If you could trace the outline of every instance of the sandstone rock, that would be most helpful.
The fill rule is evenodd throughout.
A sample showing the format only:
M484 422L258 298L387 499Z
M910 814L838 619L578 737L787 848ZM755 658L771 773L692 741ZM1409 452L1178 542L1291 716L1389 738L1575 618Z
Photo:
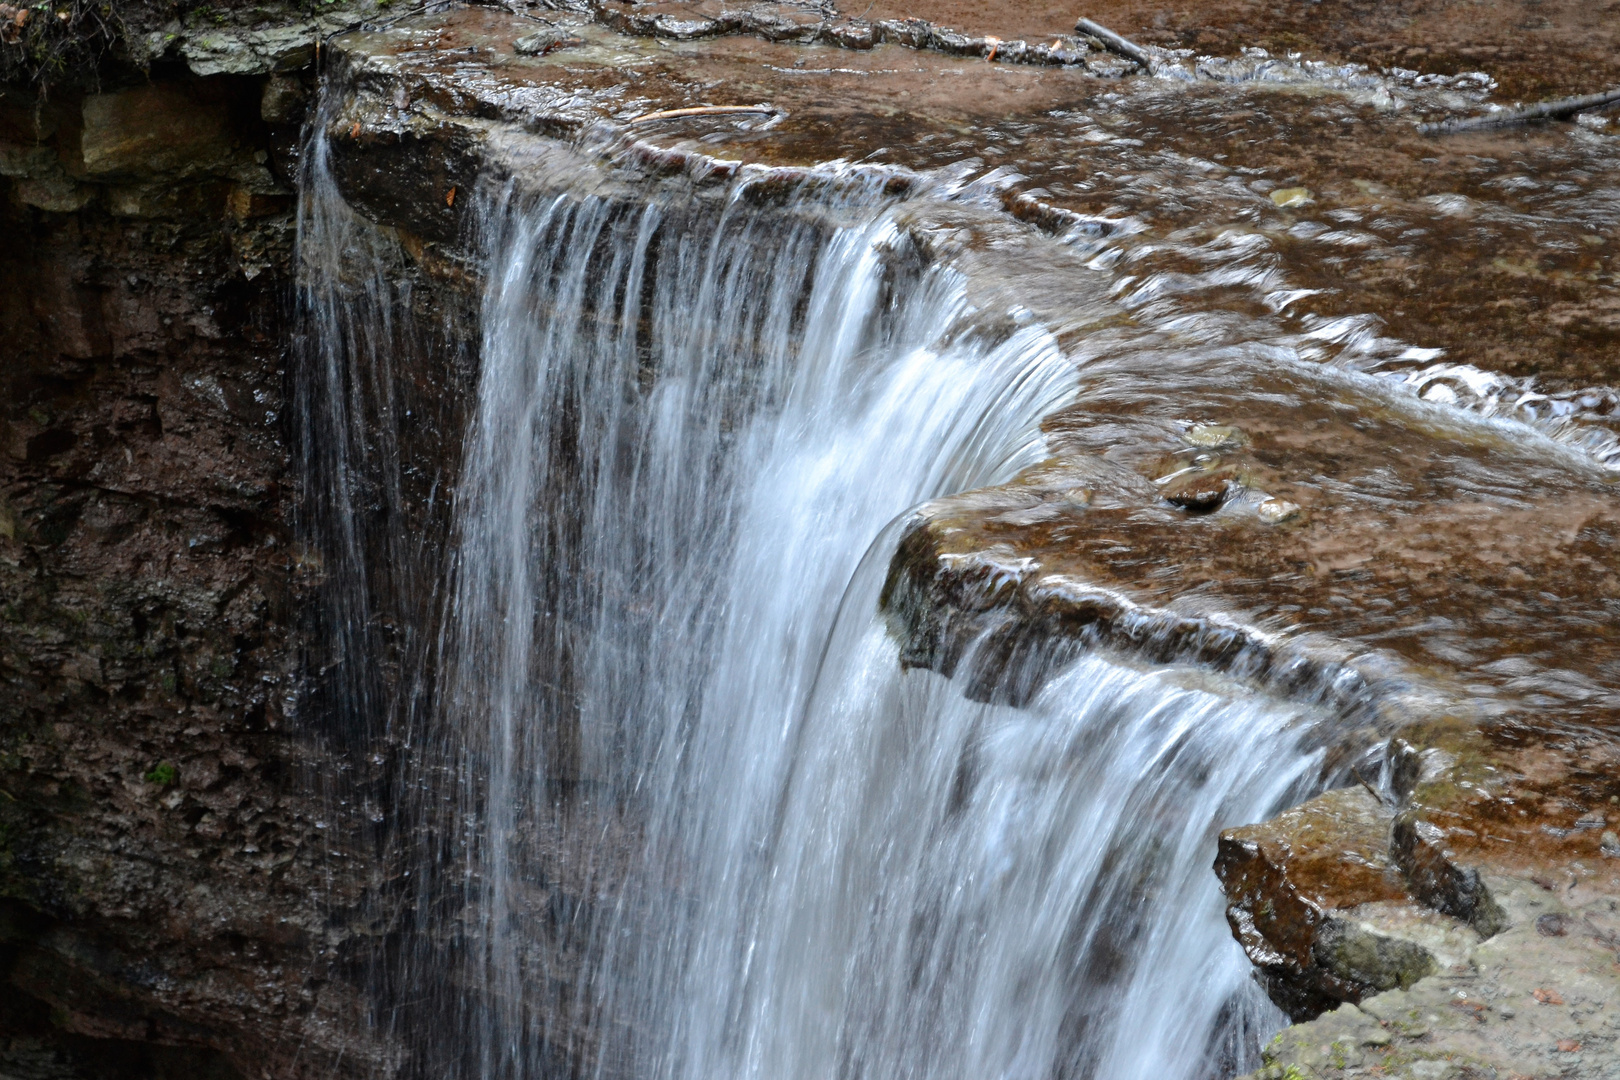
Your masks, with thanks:
M307 94L303 85L298 79L286 76L272 76L266 82L261 94L260 117L268 124L284 124L297 122L303 115L307 99Z
M1433 966L1426 949L1365 928L1335 913L1379 901L1404 901L1407 897L1387 852L1390 813L1360 786L1330 791L1261 825L1229 830L1220 837L1215 867L1228 899L1227 917L1235 936L1257 967L1269 995L1294 1018L1309 1018L1342 1001L1355 1001L1378 990L1412 983Z
M381 1050L365 1030L359 983L333 976L329 913L352 908L359 885L322 877L336 903L313 904L312 805L287 783L303 750L283 738L289 602L283 555L287 450L275 418L284 407L285 294L273 278L254 286L237 275L233 247L257 244L269 264L291 267L290 213L239 221L228 216L224 173L253 160L257 85L224 79L189 90L161 83L82 99L54 90L42 125L28 133L0 114L0 142L32 144L26 172L0 199L0 322L8 346L0 372L0 488L0 593L17 606L0 635L0 665L9 679L0 719L0 1075L38 1077L380 1075Z
M1584 889L1562 897L1528 880L1492 878L1492 885L1508 915L1509 929L1483 942L1470 931L1465 954L1409 987L1367 997L1355 1006L1346 1005L1279 1033L1263 1052L1267 1065L1249 1080L1378 1076L1396 1080L1425 1080L1437 1076L1473 1077L1550 1076L1607 1077L1620 1071L1609 1032L1620 1025L1620 982L1610 948L1620 905L1612 894ZM1547 920L1571 928L1566 934L1546 935L1537 930ZM1359 1067L1353 1054L1339 1052L1355 1044L1363 1050Z
M1236 469L1229 467L1219 467L1209 470L1200 469L1182 474L1166 482L1161 490L1162 497L1173 505L1195 514L1210 513L1218 509L1241 488L1241 479Z
M313 62L318 37L333 28L311 24L302 25L206 32L182 40L179 50L193 74L205 77L219 75L253 75L297 70Z
M1280 524L1298 519L1302 513L1301 507L1297 504L1271 496L1268 496L1260 502L1256 509L1257 515L1268 524Z
M38 177L59 171L56 154L51 147L32 143L18 144L0 142L0 176L17 178Z
M1101 49L1087 53L1084 62L1085 67L1088 73L1100 78L1119 78L1136 73L1141 68L1135 62Z
M24 204L55 213L70 213L81 209L95 198L95 189L87 185L79 184L59 174L54 176L42 176L19 180L15 189L18 200Z
M533 56L542 55L561 49L583 44L582 39L555 28L547 28L518 38L513 44L514 51L520 54ZM686 34L673 33L665 35L680 38L701 36L706 31L702 29L695 29ZM700 21L704 23L710 23L709 19Z
M1191 445L1212 449L1223 449L1239 447L1247 443L1247 438L1239 428L1229 425L1197 424L1190 427L1186 433L1186 439Z
M901 44L918 49L926 48L932 36L932 29L928 23L919 19L895 19L878 22L876 26L884 41Z
M1312 945L1313 960L1342 984L1382 991L1398 988L1408 989L1437 968L1435 957L1423 946L1411 940L1378 933L1350 920L1329 917L1321 926Z
M152 176L168 173L186 175L221 167L232 158L234 137L227 100L218 94L207 95L173 84L153 84L115 93L91 95L84 100L76 158L70 157L70 170L92 178L127 176Z
M879 32L871 23L864 20L841 20L832 23L822 31L822 39L839 47L857 50L869 50L878 44Z
M771 41L812 41L819 35L822 20L817 12L785 5L761 5L746 7L740 14L740 29Z
M659 15L653 19L653 30L656 36L679 40L690 40L714 35L721 32L722 27L716 20L705 18L681 18L669 15ZM516 42L517 51L532 55L548 50L545 44L531 50L523 48L524 42L534 38L548 35L552 32L541 32Z
M110 213L119 217L142 219L156 219L179 214L205 214L219 207L218 191L202 185L176 185L160 183L109 185L103 189L104 204Z
M1395 820L1392 832L1391 855L1405 876L1414 896L1430 907L1468 922L1484 937L1490 937L1505 928L1505 916L1476 869L1457 866L1445 845L1445 833L1413 811L1406 811Z

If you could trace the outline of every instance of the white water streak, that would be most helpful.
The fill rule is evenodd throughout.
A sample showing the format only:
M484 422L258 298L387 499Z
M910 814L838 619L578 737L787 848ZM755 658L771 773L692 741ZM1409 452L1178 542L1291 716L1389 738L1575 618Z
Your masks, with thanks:
M901 672L875 610L896 516L926 498L1003 480L1043 456L1038 422L1073 390L1073 369L1047 331L969 310L958 274L919 263L882 197L859 193L760 209L738 192L722 206L676 195L643 207L566 194L490 199L483 209L492 227L481 380L458 505L456 586L445 643L447 719L476 747L464 809L477 834L472 890L480 1072L489 1077L540 1074L543 1044L571 1025L594 1023L604 1043L597 1071L653 1078L1200 1076L1222 1025L1273 1022L1224 926L1210 862L1217 827L1262 816L1301 783L1314 762L1295 747L1294 716L1086 659L1024 711L971 704L938 675ZM562 972L535 965L524 897L546 870L523 840L536 815L569 798L622 806L643 823L643 848L617 908L599 913L570 1016L543 989Z

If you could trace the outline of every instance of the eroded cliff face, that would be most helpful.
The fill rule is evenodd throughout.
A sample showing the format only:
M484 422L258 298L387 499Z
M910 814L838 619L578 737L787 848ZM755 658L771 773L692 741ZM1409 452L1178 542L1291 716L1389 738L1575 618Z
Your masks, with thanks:
M364 1002L340 970L361 878L334 872L309 771L334 767L334 757L288 723L297 696L293 613L300 601L286 413L297 134L305 85L250 77L191 78L181 73L88 93L7 91L0 103L0 154L6 176L0 258L0 333L5 337L0 522L5 700L0 711L0 934L2 1071L9 1075L291 1075L372 1070L377 1053L356 1036Z
M1339 790L1221 839L1218 863L1234 930L1275 1000L1301 1021L1275 1045L1273 1074L1441 1076L1425 1063L1512 1069L1533 1037L1536 1068L1572 1069L1611 1039L1614 812L1604 736L1615 709L1613 484L1570 438L1568 463L1437 411L1458 402L1485 412L1466 371L1408 378L1437 410L1416 421L1360 383L1328 403L1314 374L1212 352L1207 368L1168 362L1176 334L1230 344L1211 323L1152 323L1174 296L1203 295L1274 335L1313 340L1347 369L1384 362L1375 326L1335 324L1342 313L1378 312L1397 336L1543 383L1574 416L1591 386L1613 386L1613 222L1567 201L1612 179L1611 133L1477 135L1435 150L1363 85L1300 74L1297 92L1231 88L1250 70L1210 67L1179 93L1120 94L1136 68L1053 23L1012 28L968 6L840 14L800 5L604 5L535 22L505 11L457 8L326 41L324 60L353 93L325 119L338 189L385 245L405 330L382 350L400 362L383 394L347 368L312 382L299 338L293 255L301 135L315 91L315 40L377 11L259 20L227 7L218 26L152 17L136 36L145 73L0 99L0 334L0 594L0 978L0 1073L31 1077L384 1075L423 1068L375 1005L398 995L397 920L423 899L400 877L387 806L403 765L388 724L405 712L404 660L420 657L442 559L443 481L454 473L478 284L463 261L474 184L521 170L526 139L559 139L612 157L622 182L733 177L744 161L786 171L884 150L894 190L973 154L1025 177L985 186L953 220L916 225L917 257L976 259L980 281L1008 280L1081 356L1082 401L1047 421L1052 458L1011 485L926 507L902 540L884 597L904 663L955 675L970 695L1018 704L1081 648L1215 671L1249 691L1307 700L1338 717L1321 772ZM321 405L294 385L349 397L357 489L340 507L301 489ZM1043 273L1026 226L1138 271L1104 311L1108 282ZM661 109L764 101L786 121L699 120L694 130L629 123ZM329 588L355 554L380 572L353 585L364 604L334 610ZM575 905L566 867L592 856L560 836L554 908ZM358 546L346 554L317 518L356 513ZM1150 40L1207 44L1196 25L1148 28ZM1419 285L1461 281L1449 304L1423 302ZM1279 23L1245 40L1290 44L1297 28ZM1339 135L1348 126L1377 151L1373 167ZM564 1069L592 1060L589 1045L558 1049ZM1448 40L1439 68L1481 45ZM1269 246L1253 265L1230 262L1244 245ZM1419 62L1418 46L1390 39L1388 54ZM1498 385L1489 408L1530 388Z

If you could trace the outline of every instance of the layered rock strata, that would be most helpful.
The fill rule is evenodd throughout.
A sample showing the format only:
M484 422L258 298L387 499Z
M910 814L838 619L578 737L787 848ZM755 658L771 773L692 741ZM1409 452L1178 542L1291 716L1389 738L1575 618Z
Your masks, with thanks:
M306 75L110 80L95 93L7 91L0 101L0 159L6 179L0 259L0 327L9 351L0 379L0 578L5 599L0 653L7 689L0 724L0 1074L38 1077L374 1075L395 1068L372 1019L368 964L383 937L374 897L384 877L372 815L386 774L332 718L329 640L318 625L331 554L313 543L295 448L308 445L309 404L289 389L308 382L297 337L294 254L300 133L314 84ZM401 466L425 488L448 454L437 422L454 399L443 380L465 377L439 349L432 369L412 369L410 349L397 348L402 408L418 416ZM422 289L397 312L401 326L456 326L455 294ZM427 493L408 481L403 493L422 530ZM391 271L405 294L418 269L403 257ZM380 594L376 619L399 619L399 604ZM388 511L376 499L358 515Z
M0 717L0 999L0 1073L24 1075L324 1075L348 1053L362 1070L377 1053L354 1038L360 993L330 972L347 930L311 895L328 882L322 808L301 777L315 747L290 735L286 707L293 694L291 487L283 415L298 115L263 116L260 85L229 80L142 83L39 101L12 91L0 103L6 194L0 274L0 326L8 356L0 377L5 455L0 467L0 571L5 596ZM353 906L362 879L336 880L330 911Z

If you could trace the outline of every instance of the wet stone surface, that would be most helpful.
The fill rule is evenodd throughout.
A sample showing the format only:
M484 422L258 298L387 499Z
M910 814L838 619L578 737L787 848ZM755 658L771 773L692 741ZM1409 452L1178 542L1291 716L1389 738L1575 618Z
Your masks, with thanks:
M1620 909L1614 885L1546 888L1531 881L1490 878L1512 925L1490 940L1469 944L1464 936L1439 972L1409 988L1392 990L1337 1009L1279 1034L1266 1049L1267 1066L1252 1075L1257 1080L1383 1076L1427 1080L1462 1080L1473 1077L1608 1077L1620 1074L1614 1047L1620 1028L1620 968L1614 952ZM1551 923L1571 929L1551 936L1542 929Z

